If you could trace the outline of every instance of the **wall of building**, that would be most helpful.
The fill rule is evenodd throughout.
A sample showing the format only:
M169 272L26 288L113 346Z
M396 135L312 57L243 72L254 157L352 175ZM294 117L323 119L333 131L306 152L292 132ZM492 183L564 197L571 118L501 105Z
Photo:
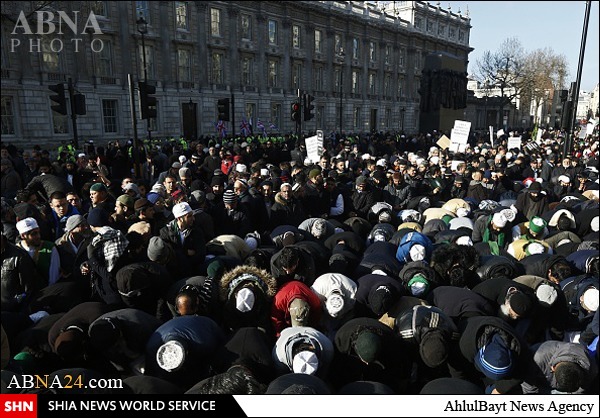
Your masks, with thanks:
M106 141L133 137L128 74L133 74L134 88L143 77L141 37L135 25L140 11L148 18L148 32L144 37L148 61L148 79L157 85L158 117L151 134L156 137L179 136L183 131L184 105L196 103L197 135L216 135L216 103L219 98L233 97L235 104L235 132L239 134L239 125L243 117L253 120L255 126L259 118L271 133L294 132L289 110L300 89L315 95L316 118L302 125L305 132L323 128L326 132L339 130L340 101L343 106L342 129L346 132L393 130L418 131L420 71L428 54L435 51L449 52L468 63L470 20L465 16L429 6L427 2L406 2L413 12L405 19L367 3L327 1L269 2L125 2L108 1L104 2L54 2L44 10L58 16L58 10L50 7L77 7L79 22L75 35L64 23L62 34L53 33L42 36L35 33L35 14L31 20L32 35L15 28L15 21L29 3L3 2L2 41L2 140L23 142L29 145L56 143L73 138L70 120L52 112L49 85L66 82L70 77L77 91L86 95L87 113L77 119L80 144L83 140ZM95 10L100 31L83 30L91 9ZM143 139L147 128L145 121L138 120L138 134ZM241 68L246 60L251 63L251 76L246 77ZM274 42L269 41L269 30L275 24L277 33ZM314 46L317 30L322 38L320 51ZM277 63L275 78L270 75L270 61ZM340 100L340 67L343 71L343 96ZM60 9L73 19L75 10ZM251 29L243 36L246 21ZM277 129L268 129L270 121ZM232 121L226 127L232 132ZM451 26L455 37L449 35Z

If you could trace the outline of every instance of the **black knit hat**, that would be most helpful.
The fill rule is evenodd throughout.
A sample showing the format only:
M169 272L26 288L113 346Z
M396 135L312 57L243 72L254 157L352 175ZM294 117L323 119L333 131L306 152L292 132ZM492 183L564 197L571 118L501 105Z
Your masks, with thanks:
M389 309L397 299L397 292L395 288L385 285L381 285L377 286L373 286L370 292L369 291L368 299L371 310L378 316L380 316L387 312Z
M533 307L533 300L528 296L524 293L520 292L516 292L510 296L509 301L510 308L520 317L523 317L528 315Z
M448 345L445 337L442 331L438 330L431 330L423 335L419 346L419 350L421 358L427 367L434 368L441 366L448 358Z

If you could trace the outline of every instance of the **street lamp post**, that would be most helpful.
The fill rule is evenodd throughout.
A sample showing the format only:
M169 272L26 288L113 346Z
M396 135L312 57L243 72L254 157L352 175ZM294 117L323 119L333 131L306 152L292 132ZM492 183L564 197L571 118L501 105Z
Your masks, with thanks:
M142 15L140 16L136 22L138 31L141 35L142 44L143 64L144 78L144 82L147 82L147 66L146 59L145 40L145 36L148 32L147 23Z
M341 59L340 76L340 109L339 113L340 125L340 136L342 135L343 119L343 80L344 66L345 54L342 48L339 55Z
M144 81L146 84L148 80L147 75L146 48L145 50L145 36L148 32L148 25L143 15L141 15L136 22L138 31L141 35L142 47L143 63ZM146 121L147 127L148 139L150 142L151 138L150 119L147 119Z

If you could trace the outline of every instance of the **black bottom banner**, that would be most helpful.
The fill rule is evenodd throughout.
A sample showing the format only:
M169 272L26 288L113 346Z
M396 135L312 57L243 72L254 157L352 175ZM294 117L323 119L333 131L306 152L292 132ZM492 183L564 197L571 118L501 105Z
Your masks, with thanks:
M200 414L206 416L247 417L232 395L210 395L206 396L190 395L182 395L178 396L170 395L100 395L84 396L62 395L37 395L37 418L54 418L84 417L89 418L100 417L105 418L111 413L119 414L125 412L127 417L165 417L176 416L177 418L196 417Z

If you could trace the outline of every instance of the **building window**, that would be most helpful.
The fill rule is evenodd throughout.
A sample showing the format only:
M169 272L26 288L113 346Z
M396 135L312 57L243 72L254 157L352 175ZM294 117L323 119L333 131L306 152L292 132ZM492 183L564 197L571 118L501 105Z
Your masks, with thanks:
M102 100L103 123L104 133L118 133L118 120L117 116L118 106L117 100L111 100Z
M404 90L405 92L404 85L404 78L403 76L399 76L398 79L398 97L400 97L400 98L404 97Z
M149 79L155 79L154 60L154 54L153 47L146 45L145 49L146 55L146 66L147 74ZM139 48L139 52L140 74L140 79L144 76L143 72L144 70L143 65L144 61L143 52L144 54L144 49L140 44Z
M273 20L269 20L268 23L268 34L269 44L276 45L278 40L277 26L277 22Z
M421 83L420 82L420 78L415 78L413 86L413 89L412 93L415 98L419 97L419 88Z
M254 86L253 65L253 59L249 57L243 57L242 60L242 81L243 85L248 86Z
M335 34L334 39L334 46L335 52L336 54L340 54L343 50L342 40L341 35L337 34Z
M97 16L107 17L108 15L108 6L106 1L90 1L91 5L90 7L92 12Z
M414 23L415 28L418 29L422 29L423 23L423 19L420 17L416 17Z
M376 62L376 46L375 42L371 41L369 44L369 57L371 62Z
M391 64L392 50L392 45L386 45L385 50L385 64L389 65Z
M438 35L443 36L445 36L446 28L446 26L442 24L439 24L438 27Z
M97 59L98 69L98 76L113 76L112 55L112 45L110 40L104 40L103 46L102 50L98 54Z
M295 49L300 49L301 47L301 29L299 25L292 25L292 47Z
M270 119L268 123L268 127L269 131L271 131L275 129L280 126L281 126L281 104L272 104L271 106L271 110Z
M292 81L292 85L294 89L299 89L301 85L302 79L303 68L302 63L295 63L293 69Z
M175 2L176 18L176 29L188 30L188 7L187 2Z
M369 75L369 92L371 95L375 95L377 93L376 90L376 75L372 73L370 74Z
M249 15L242 14L241 17L241 35L242 39L247 40L251 40L252 38L252 33L251 16Z
M15 118L13 106L13 98L9 96L1 96L1 135L15 135Z
M352 58L355 59L359 59L359 41L357 38L353 38L352 45Z
M150 12L149 8L148 1L136 1L136 19L142 16L144 17L145 21L149 24L151 23L150 16Z
M392 95L391 92L392 91L391 84L391 76L390 74L386 74L384 80L384 87L383 85L384 90L384 94L386 97L390 97Z
M458 35L458 39L460 42L464 42L465 38L465 32L464 32L461 30L460 29Z
M352 72L352 82L351 93L356 94L359 92L359 75L358 71L354 70Z
M384 123L386 128L387 126L388 130L391 126L392 116L391 109L387 108L385 110L385 118Z
M211 8L210 11L211 35L215 37L220 37L221 35L221 9Z
M341 91L341 74L342 70L341 67L339 67L334 70L334 85L336 93Z
M421 70L421 53L422 52L418 51L414 54L414 66L415 70Z
M318 127L323 126L324 121L323 118L324 120L323 114L324 116L324 106L316 106L316 113L315 117L316 121L316 126Z
M155 132L159 130L158 125L159 103L157 100L155 108L156 107L157 116L158 117L154 118L147 119L147 124L148 130Z
M319 66L318 66L314 68L314 88L316 91L320 91L324 90L323 85L323 67Z
M212 53L212 84L223 84L224 79L223 68L223 53Z
M246 118L252 127L253 122L255 125L256 121L254 119L256 112L256 105L253 103L246 103L244 109Z
M315 30L314 35L314 44L315 52L320 53L322 52L322 31L320 30Z
M42 44L42 50L44 66L47 72L59 73L61 69L60 66L60 57L59 52L62 50L60 41L59 43L59 38L52 39L44 38Z
M405 64L405 58L406 52L405 48L400 48L399 53L398 59L399 61L399 66L400 68L404 68Z
M181 49L177 51L178 53L178 80L186 82L192 81L191 78L191 62L190 51L183 49Z
M427 32L433 32L434 30L434 22L429 20L427 20Z
M449 30L449 36L452 40L453 39L456 37L456 29L454 27L450 27Z
M276 60L272 59L268 61L268 87L278 87L279 85L279 76L278 78L279 70L279 62Z
M361 128L361 109L360 107L356 107L354 110L353 117L353 124L354 128L358 130L359 129Z

